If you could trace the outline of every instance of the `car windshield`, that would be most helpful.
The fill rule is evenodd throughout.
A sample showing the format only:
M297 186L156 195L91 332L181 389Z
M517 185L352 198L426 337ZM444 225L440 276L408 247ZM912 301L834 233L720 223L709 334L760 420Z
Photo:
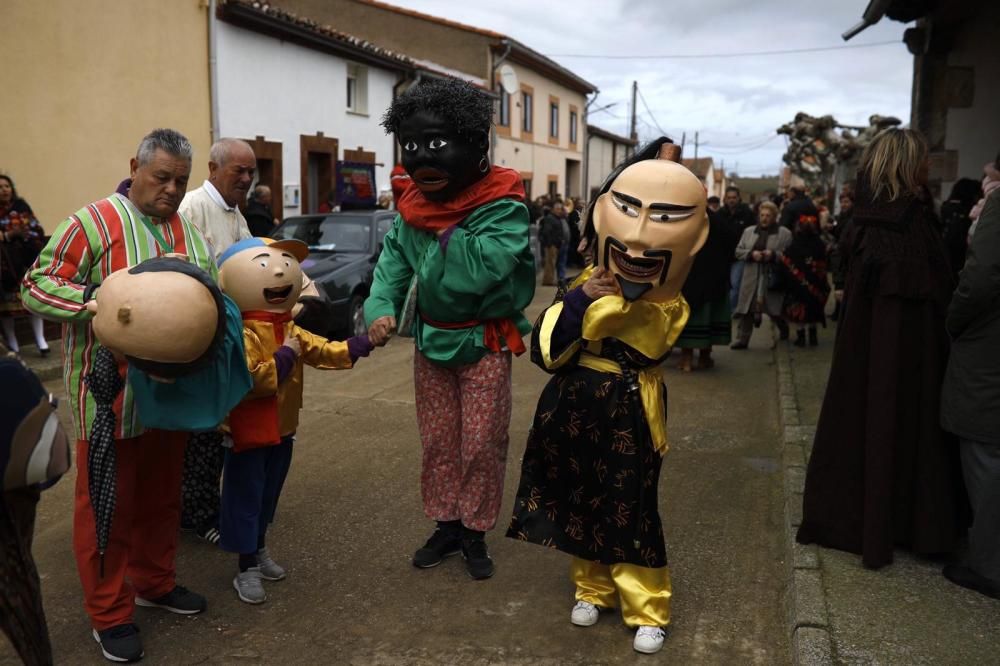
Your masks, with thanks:
M308 245L310 251L323 252L370 252L370 245L372 218L368 216L335 215L322 218L289 219L274 235L283 239L290 238L303 241Z

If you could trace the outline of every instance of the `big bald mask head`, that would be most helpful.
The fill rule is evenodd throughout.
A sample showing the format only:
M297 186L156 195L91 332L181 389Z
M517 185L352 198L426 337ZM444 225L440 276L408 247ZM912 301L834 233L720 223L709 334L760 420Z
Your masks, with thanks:
M448 201L487 175L490 166L484 160L489 148L489 140L486 132L478 131L460 133L445 119L432 111L419 110L400 122L398 130L398 140L402 150L402 165L426 199L439 202Z
M707 238L709 228L706 212L706 194L702 183L684 166L666 159L648 159L632 164L620 173L607 191L598 198L593 213L597 244L597 263L614 274L625 299L662 302L672 299L680 292L696 254Z

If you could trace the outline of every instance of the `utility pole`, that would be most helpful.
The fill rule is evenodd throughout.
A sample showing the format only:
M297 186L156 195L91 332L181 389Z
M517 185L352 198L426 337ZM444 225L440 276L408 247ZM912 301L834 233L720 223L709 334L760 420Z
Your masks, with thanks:
M698 157L699 141L699 132L697 131L695 132L694 151L694 157L695 161Z
M681 150L681 154L683 155L684 148L686 143L686 131L682 131Z
M637 81L633 81L631 101L631 116L630 123L631 123L630 138L634 141L638 140L636 128L637 119L636 116L637 92Z

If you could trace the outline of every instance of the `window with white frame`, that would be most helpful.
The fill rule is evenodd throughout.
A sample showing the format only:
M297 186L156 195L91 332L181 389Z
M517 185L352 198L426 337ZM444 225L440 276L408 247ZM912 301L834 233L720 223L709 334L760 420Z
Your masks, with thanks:
M347 63L346 91L346 109L350 112L361 114L368 114L367 67L354 63Z

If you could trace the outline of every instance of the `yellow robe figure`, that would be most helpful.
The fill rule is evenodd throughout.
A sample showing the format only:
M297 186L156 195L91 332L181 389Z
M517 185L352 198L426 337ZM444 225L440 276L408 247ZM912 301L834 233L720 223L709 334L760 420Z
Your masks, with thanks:
M570 567L577 600L608 608L620 606L627 626L666 626L670 620L671 585L656 497L661 460L667 449L665 389L659 376L659 365L684 327L690 310L681 296L667 302L631 301L610 295L591 303L577 291L573 301L557 301L540 316L532 335L532 361L555 375L541 395L522 466L522 475L508 536L561 550L575 556ZM570 288L580 285L592 274L588 268Z

